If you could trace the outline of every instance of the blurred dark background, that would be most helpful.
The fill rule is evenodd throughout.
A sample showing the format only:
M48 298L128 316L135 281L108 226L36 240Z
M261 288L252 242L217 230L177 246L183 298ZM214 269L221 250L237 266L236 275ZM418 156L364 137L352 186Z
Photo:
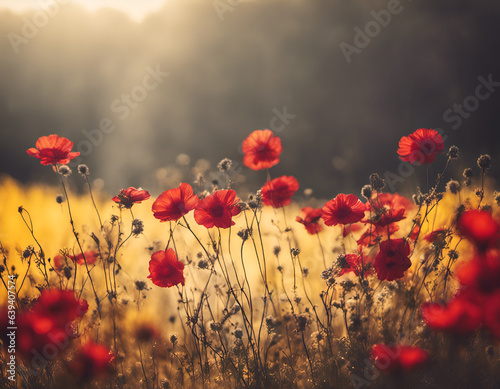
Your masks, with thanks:
M481 76L500 84L500 3L491 0L391 1L274 0L248 1L168 0L158 12L151 13L140 22L114 8L91 12L72 4L63 4L46 19L30 10L22 15L0 8L0 171L24 182L57 183L51 171L26 154L39 136L55 133L73 140L76 149L87 154L82 159L107 192L113 193L123 187L141 185L155 194L182 179L192 183L197 173L212 168L225 156L242 165L241 142L253 130L274 126L285 147L280 164L271 169L272 176L295 175L303 188L313 188L317 196L330 198L340 191L357 193L372 172L398 174L400 163L396 152L399 139L419 128L440 128L446 136L445 150L454 143L461 148L462 159L453 164L451 173L460 174L464 167L473 166L480 153L490 153L494 159L493 176L498 176L500 85L479 88ZM234 179L240 187L255 191L262 185L267 175L237 166ZM419 168L407 178L395 181L392 190L407 192L425 178L425 168ZM435 175L445 159L444 155L430 170ZM355 41L359 44L349 55L344 54ZM462 114L452 112L465 103ZM373 37L359 35L366 28ZM289 116L280 120L284 106ZM95 129L104 126L107 133Z

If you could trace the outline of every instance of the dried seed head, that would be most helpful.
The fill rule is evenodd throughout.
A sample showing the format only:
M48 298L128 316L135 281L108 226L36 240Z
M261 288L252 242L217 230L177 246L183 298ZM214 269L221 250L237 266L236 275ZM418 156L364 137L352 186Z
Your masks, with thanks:
M473 170L470 168L466 168L465 170L464 168L463 175L465 178L469 178L473 176Z
M450 180L447 184L446 187L446 191L448 191L453 194L457 194L460 190L460 184L458 181L454 180Z
M368 200L372 197L373 189L371 185L366 185L362 187L361 191L361 195Z
M500 205L500 192L495 191L493 194L494 201L498 204L496 205Z
M170 342L174 345L176 344L178 340L178 336L175 334L171 334L169 338Z
M77 169L78 169L79 174L80 174L85 177L86 176L88 176L90 174L88 166L84 164L80 164Z
M217 166L217 167L220 172L228 172L231 168L233 163L232 160L228 159L229 158L225 158L221 160Z
M451 159L457 159L459 156L459 149L458 147L453 145L453 146L450 147L448 153L448 157Z
M144 230L144 225L142 220L140 219L134 219L132 223L132 231L131 231L134 236L137 236L141 234Z
M455 260L459 258L459 252L455 250L451 249L453 250L449 250L447 256L448 254L448 256L451 260Z
M138 291L147 290L147 284L146 282L141 280L137 280L136 282L135 280L135 286Z
M56 196L56 203L61 204L64 202L64 196L59 194L59 195Z
M238 328L234 330L234 336L238 339L242 339L243 335L243 330L239 328Z
M66 165L60 165L58 169L58 173L63 176L69 176L72 172L70 168Z
M484 172L491 168L492 164L492 160L491 156L487 154L483 154L478 158L477 163L478 165L483 171Z
M386 184L385 180L380 177L377 173L372 173L369 178L371 186L372 186L373 190L378 191L379 191L384 188Z

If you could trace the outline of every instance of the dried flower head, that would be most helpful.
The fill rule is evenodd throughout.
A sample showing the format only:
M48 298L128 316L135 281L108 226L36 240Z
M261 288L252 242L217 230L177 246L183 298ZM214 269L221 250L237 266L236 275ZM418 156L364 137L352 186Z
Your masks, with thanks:
M231 159L225 158L221 160L217 166L218 170L221 172L228 172L231 168L233 163Z
M465 170L464 168L463 175L465 178L469 178L473 176L473 170L470 168L466 168Z
M80 174L85 177L86 175L87 177L90 173L88 166L84 164L80 164L77 169L79 173Z
M459 157L459 153L460 151L458 147L454 145L450 147L448 153L448 157L451 159L456 159Z
M484 172L491 168L492 164L492 160L491 156L487 154L483 154L478 158L477 163L478 165L483 171Z
M495 191L493 194L494 201L498 204L496 205L500 205L500 192Z
M58 173L63 176L69 176L72 172L70 168L66 165L62 165L58 167Z
M64 202L64 196L59 194L59 195L56 196L56 203L61 204Z
M450 180L447 184L446 187L446 191L448 191L453 194L457 194L460 190L460 184L458 181L454 180Z
M361 194L364 198L368 200L372 197L373 191L373 189L371 185L364 185L361 190Z
M147 290L148 290L147 284L146 282L141 280L137 280L136 282L135 280L135 286L138 291Z
M243 330L239 328L238 328L234 330L234 336L238 339L242 339L243 335Z
M375 191L379 191L384 188L386 184L385 180L380 177L377 173L372 173L369 178L371 186Z
M132 232L131 230L132 235L137 236L144 232L144 224L142 220L140 219L134 219L132 223Z

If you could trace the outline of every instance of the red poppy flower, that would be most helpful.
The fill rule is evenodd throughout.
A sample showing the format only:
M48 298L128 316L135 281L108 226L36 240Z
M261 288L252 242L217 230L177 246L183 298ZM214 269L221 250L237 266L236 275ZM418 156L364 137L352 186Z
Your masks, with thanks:
M458 293L449 303L445 305L438 303L428 302L423 304L421 308L422 313L422 317L427 324L432 330L441 331L458 335L466 335L470 334L480 327L482 320L482 312L480 304L468 294L462 294Z
M387 239L391 235L398 231L400 229L399 226L393 223L387 227L383 227L377 226L373 224L369 225L369 227L362 235L357 241L358 246L370 247L380 243L384 238Z
M406 218L405 213L405 209L402 208L398 210L390 209L384 209L382 213L374 215L371 220L365 221L365 223L371 223L379 227L385 227L390 224L398 222Z
M479 250L484 250L493 245L498 241L500 230L499 224L492 216L489 212L476 210L467 210L460 218L457 226L460 233L476 245Z
M141 188L137 189L134 187L130 187L127 189L121 189L118 195L113 197L112 199L114 202L119 204L125 208L129 209L136 203L140 203L150 198L150 194L146 191Z
M447 233L446 229L437 229L425 235L423 239L430 243L438 242L442 242L445 238Z
M368 212L372 206L376 210L383 207L398 210L402 208L409 210L415 207L412 201L403 196L402 196L397 193L374 193L370 201L366 203L367 209Z
M53 289L46 289L42 291L40 296L32 308L32 312L39 317L43 317L49 319L53 326L64 329L67 324L84 315L88 309L88 305L86 301L76 299L73 291L69 290Z
M260 170L269 168L279 163L279 157L282 151L281 139L275 136L271 130L265 129L267 130L257 130L253 132L243 141L242 148L244 155L243 161L246 166L254 170Z
M374 264L378 279L383 280L392 281L403 277L406 270L411 266L411 262L408 257L410 253L410 247L408 243L405 239L390 239L380 243L380 250L375 259Z
M430 129L419 129L408 136L402 137L399 143L398 153L402 161L409 162L413 165L416 161L419 165L431 163L435 160L436 154L441 152L444 147L444 141L441 135L436 130Z
M188 183L183 183L177 188L168 190L159 195L152 206L153 215L162 222L169 221L176 221L195 208L199 201L198 196L193 194L193 189Z
M221 228L228 228L235 224L231 217L238 215L241 210L239 206L240 199L236 196L236 192L230 189L228 190L219 190L201 200L196 207L194 213L195 221L200 225L202 225L208 228L216 227Z
M282 176L269 181L263 186L261 190L262 194L262 198L263 204L267 205L271 205L275 208L282 207L289 204L294 193L299 189L299 184L295 177L289 176Z
M16 353L20 355L24 360L34 362L34 358L44 350L49 345L59 344L64 345L68 343L73 334L71 327L65 328L56 327L50 318L39 315L31 311L29 311L19 315L16 320L16 324L18 328L18 335L16 341Z
M155 285L162 287L171 287L179 284L185 285L185 279L183 274L184 264L177 259L177 255L173 249L170 248L165 251L160 251L153 253L149 265L149 270L150 274L149 277Z
M65 345L73 335L72 323L77 318L83 316L88 309L88 303L84 300L79 300L75 298L73 291L56 289L48 289L42 291L41 295L35 303L30 311L21 314L18 318L19 337L17 338L16 350L23 358L29 359L33 359L37 352L41 354L47 345Z
M115 356L109 349L102 345L90 341L78 349L69 365L69 367L73 374L81 381L87 382L99 377L110 371L111 365Z
M340 224L350 224L359 222L363 219L365 210L365 205L353 194L346 195L341 193L324 205L322 209L322 217L326 225L329 226Z
M371 266L371 261L370 261L363 257L362 251L359 255L355 254L345 254L345 263L339 275L340 276L347 273L352 272L357 276L359 276L363 270L364 277L372 273Z
M485 293L490 293L500 289L500 253L496 250L491 250L486 253L480 255L476 255L473 259L460 265L456 271L456 275L461 285L465 287L470 287Z
M42 165L67 164L72 159L80 155L80 152L70 152L73 147L73 143L66 138L53 134L52 135L40 137L36 143L36 148L31 148L27 150L28 154L39 159Z
M322 209L320 208L313 209L312 207L305 207L301 209L301 215L296 217L296 221L303 224L309 234L315 234L320 232L323 228L319 223L322 213Z
M427 362L429 357L427 351L417 347L401 345L396 345L392 346L384 344L377 344L379 345L374 345L371 351L371 356L374 360L375 366L380 370L390 371L399 370L411 370Z
M85 263L84 257L82 253L80 253L74 256L70 255L65 256L61 254L56 255L52 260L53 266L55 271L59 273L67 263L67 258L74 262L75 262L79 265L84 265ZM98 257L98 253L94 251L88 251L83 254L85 254L85 258L87 262L87 265L93 265L97 261Z
M417 223L413 228L413 229L410 233L408 237L410 239L413 241L415 241L418 237L420 234L420 227Z
M87 265L91 265L95 263L97 261L98 257L98 253L94 251L86 251L83 255L81 252L75 256L69 255L69 258L75 262L79 265L84 265L86 259Z
M490 296L483 304L483 324L495 337L500 338L500 290Z

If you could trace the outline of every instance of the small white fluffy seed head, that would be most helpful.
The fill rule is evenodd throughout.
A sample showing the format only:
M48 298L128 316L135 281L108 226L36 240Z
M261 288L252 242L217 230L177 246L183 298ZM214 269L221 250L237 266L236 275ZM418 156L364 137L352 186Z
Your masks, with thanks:
M58 173L63 176L69 176L72 172L70 168L66 165L60 165L58 169Z

